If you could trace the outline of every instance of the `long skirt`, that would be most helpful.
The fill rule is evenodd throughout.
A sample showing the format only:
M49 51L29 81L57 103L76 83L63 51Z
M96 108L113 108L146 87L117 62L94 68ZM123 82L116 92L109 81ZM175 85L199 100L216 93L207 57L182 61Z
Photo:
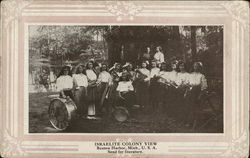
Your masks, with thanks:
M81 115L87 114L87 106L86 102L87 88L82 86L83 87L79 87L79 89L76 89L74 93L75 102L77 107L77 113Z
M151 79L149 89L150 100L151 108L155 109L156 107L157 109L157 106L160 100L159 91L159 86L160 88L159 83L160 82L155 81L157 80Z
M138 81L136 84L136 98L137 104L138 104L143 107L148 108L149 100L149 83L147 82L142 81Z
M96 113L97 96L97 87L95 86L88 86L87 89L87 95L88 111L88 115L95 115Z
M111 88L108 83L104 82L100 82L102 83L98 86L98 102L100 107L99 111L102 112L109 112L111 108L110 107L108 103L109 95L110 88Z
M199 96L201 93L201 87L199 86L194 86L188 93L188 94L185 100L186 100L187 104L186 106L187 110L187 120L189 123L193 123L196 119L197 121L197 113L200 109L200 100Z
M116 91L118 84L118 82L114 82L112 86L110 86L110 88L108 96L108 103L110 107L114 107L116 105L117 99L117 91Z

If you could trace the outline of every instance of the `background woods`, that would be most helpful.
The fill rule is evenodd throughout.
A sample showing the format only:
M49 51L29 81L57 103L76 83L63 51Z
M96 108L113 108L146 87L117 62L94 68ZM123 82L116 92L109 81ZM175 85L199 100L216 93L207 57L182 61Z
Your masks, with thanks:
M140 55L145 52L148 45L151 49L151 53L154 54L156 46L161 46L166 59L168 62L173 56L188 61L201 61L204 65L204 72L207 76L222 77L223 73L223 26L56 26L38 25L38 26L29 26L29 51L30 73L33 71L41 71L43 68L47 70L52 69L56 71L63 65L68 63L75 65L81 62L85 62L91 58L95 58L97 61L110 63L110 65L116 62L122 62L129 61L136 64Z

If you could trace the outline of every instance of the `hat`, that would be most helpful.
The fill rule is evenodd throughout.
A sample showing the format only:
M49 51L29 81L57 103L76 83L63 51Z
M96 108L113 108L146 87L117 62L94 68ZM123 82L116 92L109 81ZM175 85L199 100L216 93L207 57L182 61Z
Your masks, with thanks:
M200 67L204 67L203 66L202 62L194 62L197 63Z

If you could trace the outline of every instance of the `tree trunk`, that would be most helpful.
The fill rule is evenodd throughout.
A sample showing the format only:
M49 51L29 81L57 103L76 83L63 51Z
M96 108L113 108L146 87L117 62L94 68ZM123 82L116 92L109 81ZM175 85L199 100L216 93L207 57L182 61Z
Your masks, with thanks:
M191 26L191 43L192 57L195 61L196 58L197 51L196 44L196 26Z

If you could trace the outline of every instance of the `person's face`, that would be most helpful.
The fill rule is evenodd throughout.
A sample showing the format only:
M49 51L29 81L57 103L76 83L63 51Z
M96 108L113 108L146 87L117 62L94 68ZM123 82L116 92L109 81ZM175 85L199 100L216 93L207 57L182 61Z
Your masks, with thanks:
M129 72L130 71L132 70L132 65L131 64L127 67Z
M122 80L124 80L125 81L127 77L125 76L127 75L122 75Z
M152 62L151 64L154 69L157 65L156 62Z
M83 67L81 65L78 69L79 73L82 73L83 71Z
M95 69L97 72L100 72L100 67L98 66L96 66Z
M88 66L91 70L93 68L93 64L91 63L89 63Z
M199 67L199 66L196 62L193 67L194 69L194 71L198 71Z
M147 52L149 53L150 52L150 48L148 46L147 48Z
M184 64L180 64L179 67L180 71L183 71L181 72L185 71L185 67Z
M161 70L167 70L167 68L166 64L162 64L161 68L163 69Z
M127 69L122 69L122 72L128 72Z
M105 71L107 70L107 66L106 65L102 65L102 70Z
M176 64L172 64L172 66L171 64L172 70L176 70L177 67Z
M69 70L68 69L64 69L63 73L64 75L68 75L69 74Z
M118 65L120 64L116 65L116 70L120 70L120 65Z
M159 52L160 50L160 48L158 47L156 47L156 51Z
M146 68L147 64L146 66L146 63L142 63L142 68Z

